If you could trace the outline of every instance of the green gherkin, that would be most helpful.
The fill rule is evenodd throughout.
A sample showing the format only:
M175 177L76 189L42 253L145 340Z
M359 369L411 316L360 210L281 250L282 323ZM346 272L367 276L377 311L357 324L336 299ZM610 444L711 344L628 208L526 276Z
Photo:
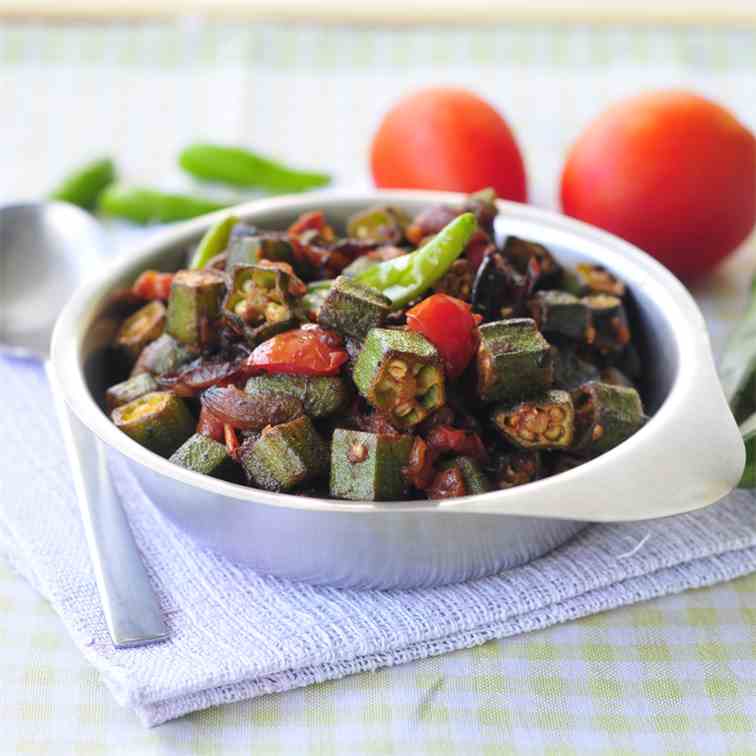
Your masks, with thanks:
M401 470L407 465L413 442L412 436L379 434L341 429L335 429L333 436L331 450L330 494L343 499L374 501L400 499L406 492L407 484Z

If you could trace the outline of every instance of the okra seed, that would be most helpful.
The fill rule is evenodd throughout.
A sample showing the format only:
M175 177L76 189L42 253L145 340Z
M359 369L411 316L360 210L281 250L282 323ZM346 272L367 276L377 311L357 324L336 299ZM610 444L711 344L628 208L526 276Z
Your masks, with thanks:
M536 437L534 433L526 429L520 429L519 434L522 439L526 441L530 442L534 441Z
M602 437L604 432L603 425L598 424L593 428L592 434L592 438L595 442Z
M348 451L347 456L348 461L353 464L358 464L366 460L368 456L368 451L367 447L364 443L356 442L351 445Z
M397 380L402 380L406 376L408 369L407 364L400 360L393 360L388 367L389 374Z
M555 441L559 439L563 434L563 429L558 426L552 426L546 430L544 434L545 438L551 441Z
M563 420L565 416L564 410L559 407L552 407L549 411L549 417L554 420L559 421Z

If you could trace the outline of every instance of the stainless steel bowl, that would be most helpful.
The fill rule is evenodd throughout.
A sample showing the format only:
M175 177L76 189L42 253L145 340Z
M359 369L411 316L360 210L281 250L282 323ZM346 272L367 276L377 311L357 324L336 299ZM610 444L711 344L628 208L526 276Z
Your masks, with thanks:
M629 283L645 340L646 404L652 419L640 432L610 452L571 471L518 488L439 502L359 503L271 493L227 483L184 470L138 445L112 425L97 403L106 370L102 349L112 336L116 323L107 313L106 299L114 289L128 284L145 268L172 270L183 266L186 250L218 216L208 216L167 231L114 262L76 292L60 316L53 339L52 361L65 398L75 413L106 445L125 458L154 505L198 542L262 572L315 583L347 587L405 588L445 584L495 573L536 558L574 536L587 522L657 518L704 507L731 491L745 466L743 446L719 385L703 318L688 292L667 270L635 247L587 225L531 207L501 201L496 233L509 233L544 243L568 266L584 260L601 263ZM373 192L365 193L319 193L252 202L234 210L238 216L264 228L283 228L302 212L321 208L337 223L370 203L389 202L414 212L433 203L461 201L459 195L431 192Z

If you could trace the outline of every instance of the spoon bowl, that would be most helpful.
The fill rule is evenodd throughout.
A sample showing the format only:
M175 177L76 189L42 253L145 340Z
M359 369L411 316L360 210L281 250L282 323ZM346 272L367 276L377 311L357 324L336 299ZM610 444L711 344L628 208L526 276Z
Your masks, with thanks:
M65 303L79 284L96 270L105 245L98 224L86 213L75 206L60 202L41 202L0 207L0 342L0 352L17 356L46 357L49 353L50 337L56 320Z

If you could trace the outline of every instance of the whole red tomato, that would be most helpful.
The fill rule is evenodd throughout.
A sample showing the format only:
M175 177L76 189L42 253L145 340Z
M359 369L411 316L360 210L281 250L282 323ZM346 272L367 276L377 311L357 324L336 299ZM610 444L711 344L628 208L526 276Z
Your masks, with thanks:
M371 169L376 186L386 188L407 188L448 190L469 193L488 187L494 188L499 197L521 202L527 201L526 175L522 157L509 125L490 104L471 92L457 88L440 87L422 90L401 100L386 114L373 139L371 153Z
M682 91L664 91L632 97L610 108L589 125L570 150L562 175L561 202L565 213L608 230L646 250L682 278L691 280L710 270L748 237L756 218L756 146L752 133L725 109L700 96Z

